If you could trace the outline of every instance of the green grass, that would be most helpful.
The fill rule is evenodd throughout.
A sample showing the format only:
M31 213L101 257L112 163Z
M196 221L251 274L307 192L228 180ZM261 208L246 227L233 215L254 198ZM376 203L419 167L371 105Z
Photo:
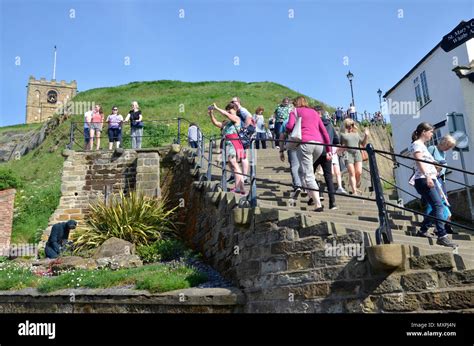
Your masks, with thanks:
M41 277L37 276L27 269L22 269L14 265L8 265L0 268L0 290L13 290L22 289L28 287L36 287L40 292L47 293L69 288L107 288L128 285L133 285L137 289L142 289L147 290L153 293L162 292L192 287L207 281L207 276L181 263L173 265L169 264L156 264L130 269L123 269L115 271L102 269L98 270L77 270L64 273L58 276L50 277Z
M28 269L19 267L15 265L8 264L6 265L0 265L0 290L17 290L22 289L28 287L35 287L41 279L36 276Z
M151 136L144 139L144 147L170 143L177 135L177 117L182 117L199 124L204 134L211 135L220 133L212 125L207 114L207 107L214 102L223 107L234 96L239 96L244 107L253 113L258 106L263 106L265 110L264 114L266 121L284 96L295 97L298 93L279 84L268 82L249 83L232 81L226 82L201 82L195 83L175 81L152 81L148 82L135 82L115 87L99 88L81 92L72 100L76 102L94 102L102 105L107 116L113 105L118 106L122 115L127 115L131 101L138 101L142 110L145 122L151 120L161 121L154 126L145 124L144 136ZM62 149L68 144L71 121L78 122L78 129L75 133L77 143L82 145L83 135L79 132L82 128L83 114L75 114L50 134L42 145L17 161L11 161L2 165L13 170L24 181L24 186L18 190L15 202L15 213L12 236L12 243L36 242L40 239L41 233L47 226L49 218L56 208L60 197L61 172L64 160L60 154ZM0 133L9 130L22 130L39 128L42 124L19 125L0 128ZM127 137L129 133L129 126L124 126L124 148L130 147L130 141ZM188 124L183 122L182 139L186 138ZM104 130L101 148L107 148L106 132ZM309 99L312 103L326 106L321 102ZM184 112L180 113L180 105L184 105ZM327 107L331 113L335 108ZM80 149L79 145L75 145L74 149Z
M207 107L215 101L222 109L233 96L240 96L243 106L253 113L258 106L263 106L265 110L264 114L266 121L284 96L294 97L300 94L279 84L270 82L261 82L249 83L234 81L212 82L200 82L196 83L176 81L162 80L163 81L134 82L124 85L111 88L103 88L93 89L79 93L72 101L81 102L92 102L101 104L105 113L109 114L113 105L118 106L121 114L125 116L128 112L131 101L138 101L143 114L144 121L151 120L169 121L179 116L198 123L205 134L218 134L217 129L213 127L207 114ZM330 113L334 111L333 107L328 106L321 102L307 97L311 102L325 107ZM76 120L82 121L82 115L78 115ZM184 112L180 112L182 106L184 106ZM176 120L170 123L176 125ZM187 134L187 127L185 123L185 129Z
M36 130L40 128L44 124L40 123L36 123L34 124L21 124L8 126L4 127L0 127L0 134L6 132L26 132L32 130Z
M42 145L19 160L9 161L1 166L10 169L22 180L22 187L17 190L17 194L15 198L15 208L13 225L12 240L13 243L37 242L40 239L41 233L47 226L49 218L56 208L61 195L60 190L62 168L64 159L61 155L61 151L68 142L68 130L71 123L65 122L58 127L51 135L46 138Z

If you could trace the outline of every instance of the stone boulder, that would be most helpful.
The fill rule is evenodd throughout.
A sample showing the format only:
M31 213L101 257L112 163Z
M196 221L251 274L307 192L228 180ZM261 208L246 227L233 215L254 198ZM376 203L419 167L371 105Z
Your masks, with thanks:
M140 258L136 255L116 255L116 256L101 258L97 259L96 261L99 268L107 268L113 270L128 268L134 268L139 267L144 265Z
M53 274L57 274L61 272L69 270L82 269L87 269L91 270L97 268L97 262L93 259L84 258L77 256L67 256L63 257L60 257L50 263L51 269Z
M94 259L107 258L115 256L126 255L131 255L135 254L135 245L127 241L114 237L112 237L105 241L96 251L93 256Z

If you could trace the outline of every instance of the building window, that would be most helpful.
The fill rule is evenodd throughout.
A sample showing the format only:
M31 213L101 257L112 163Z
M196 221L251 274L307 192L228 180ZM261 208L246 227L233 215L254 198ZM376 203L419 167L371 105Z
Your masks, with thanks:
M451 134L455 132L460 131L466 133L465 125L464 123L463 114L459 113L452 113L447 115L450 135Z
M429 95L428 88L425 71L423 71L420 76L421 80L421 84L423 93L424 102L425 104L427 103L431 100Z
M431 140L427 143L426 144L427 148L428 147L432 145L433 145L437 146L440 140L443 136L440 128L435 128L433 132L433 136Z
M416 77L414 80L415 89L416 99L416 100L420 109L424 105L421 93L420 81L419 77Z

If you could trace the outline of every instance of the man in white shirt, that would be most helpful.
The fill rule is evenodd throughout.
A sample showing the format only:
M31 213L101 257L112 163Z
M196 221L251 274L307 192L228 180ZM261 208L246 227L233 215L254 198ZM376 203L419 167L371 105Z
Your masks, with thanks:
M89 111L85 112L84 117L84 144L85 150L89 150L91 149L90 142L90 130L92 117L93 111L92 112L93 106L90 106L90 107Z

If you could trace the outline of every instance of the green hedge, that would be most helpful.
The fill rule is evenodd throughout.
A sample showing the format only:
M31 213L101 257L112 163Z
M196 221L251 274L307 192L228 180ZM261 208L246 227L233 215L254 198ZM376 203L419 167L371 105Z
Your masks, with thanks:
M2 190L6 190L12 188L17 188L21 186L21 183L19 178L14 174L12 170L8 169L0 169L0 191Z

